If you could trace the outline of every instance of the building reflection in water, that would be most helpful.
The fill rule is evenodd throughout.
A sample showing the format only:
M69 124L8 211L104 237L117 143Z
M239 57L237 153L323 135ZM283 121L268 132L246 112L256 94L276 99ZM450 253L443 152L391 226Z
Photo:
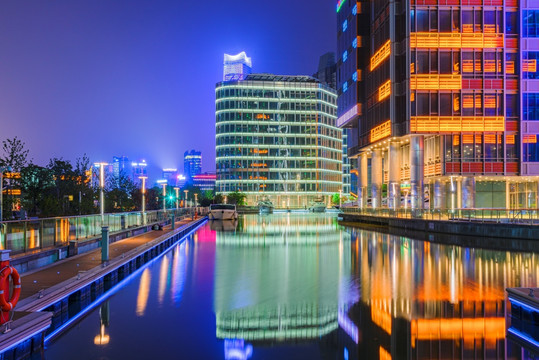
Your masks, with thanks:
M355 271L354 277L361 289L361 300L350 307L346 314L360 330L358 356L367 358L420 359L522 359L521 350L505 339L505 288L536 286L539 275L538 255L530 253L515 253L458 247L411 240L407 238L355 229L352 233L352 260Z
M506 338L505 319L505 287L535 287L539 277L538 254L497 251L436 244L365 230L341 230L333 217L304 214L284 214L271 216L247 216L241 218L235 231L216 231L216 251L214 291L214 309L216 316L216 334L219 339L246 341L255 345L280 342L318 341L322 352L343 359L527 359L527 353Z
M266 217L257 215L241 218L235 232L217 231L214 291L214 309L216 316L216 333L218 339L228 339L224 348L232 338L252 342L296 341L318 339L338 329L338 319L339 300L348 299L348 294L353 293L346 288L351 282L350 234L339 229L334 215L284 214Z

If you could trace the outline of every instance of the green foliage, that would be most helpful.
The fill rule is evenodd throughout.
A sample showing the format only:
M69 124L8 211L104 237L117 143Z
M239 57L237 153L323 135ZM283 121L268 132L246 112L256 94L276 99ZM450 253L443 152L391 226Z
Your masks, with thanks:
M115 212L117 211L122 212L135 210L136 206L132 195L138 190L137 187L128 175L124 171L120 171L117 176L110 176L106 179L105 196L105 208L106 212Z
M221 194L216 194L213 199L213 203L216 204L220 204L224 203L224 196Z
M53 196L52 192L54 188L54 183L53 174L50 169L31 164L21 169L21 177L20 186L22 194L21 199L22 207L27 210L29 216L35 216L39 215L43 212L47 213L56 211L54 204L55 203L50 201Z
M227 196L227 203L230 204L235 204L239 206L245 206L246 204L246 194L243 193L238 191L230 192Z
M214 201L215 198L214 195L213 191L207 190L203 192L199 198L199 202L200 206L207 207L211 205Z
M334 193L332 196L332 203L335 204L339 204L340 200L340 198L339 193Z

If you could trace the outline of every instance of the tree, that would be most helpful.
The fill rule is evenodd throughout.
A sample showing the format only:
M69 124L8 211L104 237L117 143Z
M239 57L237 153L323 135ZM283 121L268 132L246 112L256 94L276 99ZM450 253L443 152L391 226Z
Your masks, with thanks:
M105 206L108 212L113 212L119 210L120 212L127 211L131 211L135 209L135 205L133 199L133 193L138 189L129 176L124 171L120 171L118 175L108 177L106 181L106 195Z
M224 196L221 194L216 194L213 199L213 204L220 204L224 203Z
M339 193L334 193L332 196L332 203L335 204L339 204L340 200L340 198Z
M42 214L48 215L51 213L55 214L54 202L51 202L51 193L54 188L54 182L53 175L50 169L31 164L21 169L21 177L20 182L22 195L21 196L22 206L28 210L28 215L35 216Z
M24 166L27 166L29 150L26 149L25 143L16 137L12 139L7 139L2 142L3 155L0 159L0 167L8 167L12 173L19 173ZM9 194L4 200L3 209L12 209L15 203L13 195ZM7 188L12 189L20 185L20 180L16 177L12 176L9 179L5 179L7 184ZM3 215L7 213L7 211L3 211Z
M204 207L208 207L209 206L213 203L214 199L214 196L213 191L209 190L205 190L201 195L201 197L199 197L199 204Z
M239 206L245 206L246 204L246 194L243 193L238 191L234 191L234 192L229 193L227 197L227 203L231 204L235 204Z

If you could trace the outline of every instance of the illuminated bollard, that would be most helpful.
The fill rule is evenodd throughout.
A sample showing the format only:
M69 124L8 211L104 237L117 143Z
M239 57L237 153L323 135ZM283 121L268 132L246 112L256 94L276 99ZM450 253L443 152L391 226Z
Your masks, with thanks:
M101 243L102 251L101 258L103 262L109 260L109 230L108 226L103 226L102 229L102 238Z

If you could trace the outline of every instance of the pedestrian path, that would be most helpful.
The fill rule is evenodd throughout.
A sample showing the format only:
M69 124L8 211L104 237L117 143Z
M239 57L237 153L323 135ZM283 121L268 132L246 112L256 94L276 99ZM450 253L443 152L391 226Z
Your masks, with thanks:
M47 266L22 274L21 296L21 300L36 294L40 291L47 289L71 278L102 265L101 256L101 248L96 249L76 256L70 257ZM109 248L109 261L120 256L165 234L172 231L171 226L167 225L162 230L152 231L112 243ZM192 221L190 217L176 222L176 228L186 224Z

